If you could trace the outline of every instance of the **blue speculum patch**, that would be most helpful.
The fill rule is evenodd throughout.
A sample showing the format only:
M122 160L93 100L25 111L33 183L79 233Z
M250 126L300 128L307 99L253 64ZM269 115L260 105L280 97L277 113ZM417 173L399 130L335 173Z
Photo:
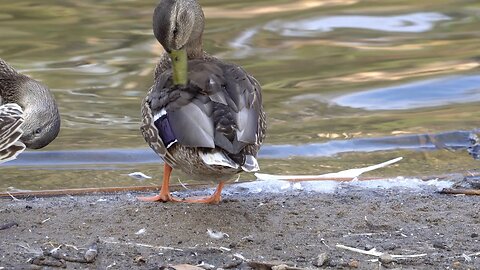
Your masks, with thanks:
M170 146L176 139L175 135L170 125L167 115L165 114L155 121L154 124L158 130L160 136L165 146Z

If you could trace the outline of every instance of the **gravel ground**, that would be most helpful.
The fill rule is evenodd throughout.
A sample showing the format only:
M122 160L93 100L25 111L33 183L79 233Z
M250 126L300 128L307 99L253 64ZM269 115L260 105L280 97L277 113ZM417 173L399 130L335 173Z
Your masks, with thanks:
M206 269L283 269L310 268L345 269L480 269L480 220L478 196L457 196L440 194L428 189L418 192L401 189L367 189L348 188L330 194L294 191L283 194L230 194L218 205L200 205L177 203L152 203L140 202L135 198L141 193L104 194L27 199L16 201L9 199L0 199L0 269L55 269L62 266L71 269L169 269L167 266L176 266L170 269L193 269L179 264L198 265ZM343 245L365 251L374 249L383 254L379 257L343 249L336 245ZM399 258L390 255L419 255L412 258ZM58 266L38 267L32 261L38 264L53 264ZM92 249L84 256L88 248Z

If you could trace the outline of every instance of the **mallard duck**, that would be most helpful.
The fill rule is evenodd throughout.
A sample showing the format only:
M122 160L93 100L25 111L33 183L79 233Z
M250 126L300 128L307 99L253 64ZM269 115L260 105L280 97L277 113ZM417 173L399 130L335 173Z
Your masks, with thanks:
M60 127L60 119L56 103L53 96L50 92L47 87L25 75L19 73L10 66L4 60L0 59L0 163L8 161L13 159L26 148L37 149L41 148L47 145L57 137Z
M196 0L162 0L155 9L153 16L153 33L165 50L155 70L154 83L142 104L142 122L141 131L147 143L165 161L162 187L158 196L150 197L141 197L142 201L176 201L217 204L221 198L221 192L225 182L234 178L238 173L259 171L259 167L256 156L265 137L266 119L262 104L261 88L257 80L240 67L234 64L224 62L204 52L202 46L202 37L204 26L204 14ZM169 179L172 168L181 170L194 179L217 182L218 187L212 196L204 198L189 198L181 200L172 196L169 191Z

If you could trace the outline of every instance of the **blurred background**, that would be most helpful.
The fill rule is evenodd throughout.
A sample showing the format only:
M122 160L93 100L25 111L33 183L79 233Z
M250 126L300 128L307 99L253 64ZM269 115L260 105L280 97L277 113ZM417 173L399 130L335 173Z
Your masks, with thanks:
M225 60L239 64L256 77L263 86L264 105L268 115L268 136L260 155L261 172L277 174L319 174L369 165L400 156L406 158L398 164L369 174L369 176L422 176L468 172L477 169L479 163L467 154L468 135L478 128L480 97L480 2L455 0L393 1L313 0L200 0L206 16L204 46L206 51ZM153 81L153 71L162 49L153 36L151 26L152 12L158 1L134 0L99 1L95 0L0 1L0 56L20 71L48 85L56 97L62 117L62 129L58 138L42 151L27 151L16 160L2 165L0 172L0 191L8 190L119 186L160 184L162 172L161 160L149 149L140 133L140 104ZM127 175L138 170L154 178L138 180ZM242 174L241 180L255 179L253 175Z

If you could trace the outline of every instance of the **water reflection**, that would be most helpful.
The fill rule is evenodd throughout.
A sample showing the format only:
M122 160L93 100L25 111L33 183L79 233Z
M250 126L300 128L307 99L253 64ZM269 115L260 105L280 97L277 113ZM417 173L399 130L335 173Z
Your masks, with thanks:
M325 38L325 33L341 29L379 31L389 33L420 33L432 30L438 22L451 20L452 18L441 13L433 12L424 12L422 13L412 13L399 15L383 16L361 16L357 15L329 16L324 16L308 18L299 20L274 20L267 23L261 27L257 26L246 30L241 33L235 38L229 42L230 46L236 49L232 56L236 58L242 58L252 54L272 53L274 48L254 47L254 41L257 35L268 35L271 31L280 37L284 37L290 39L297 37L298 38L312 37ZM367 41L374 44L389 39L383 38L355 40L353 46L364 46ZM337 42L337 46L341 44L346 45L345 42ZM350 34L340 38L347 39Z
M358 167L399 156L406 157L401 163L382 172L395 176L406 174L423 175L470 170L479 167L464 151L445 151L443 147L464 148L468 143L465 130L477 128L480 115L478 111L478 34L480 19L473 11L479 7L476 3L466 0L450 2L431 0L416 2L404 0L371 2L352 0L316 0L255 1L201 0L207 18L204 45L207 52L243 66L261 82L264 90L263 98L268 116L269 126L266 144L261 153L262 172L277 174L317 174ZM160 159L148 148L140 134L140 102L153 82L152 73L162 49L151 33L151 17L155 3L146 0L128 1L23 0L19 1L0 1L0 56L20 70L48 85L58 101L62 120L62 129L57 139L43 151L27 152L18 160L0 167L0 189L10 186L28 189L130 185L136 184L127 174L136 170L158 178L141 184L157 184L161 173Z
M436 22L450 20L451 18L440 13L429 12L423 13L414 13L401 15L387 16L335 16L311 18L294 21L287 21L275 20L265 25L264 29L286 36L299 37L308 37L317 36L323 32L327 32L342 28L366 29L374 31L396 32L417 33L429 31L434 27Z
M401 110L431 107L446 105L456 103L480 102L480 76L474 75L472 76L463 76L442 78L438 79L421 81L402 85L353 93L334 98L332 101L338 105L369 110Z

